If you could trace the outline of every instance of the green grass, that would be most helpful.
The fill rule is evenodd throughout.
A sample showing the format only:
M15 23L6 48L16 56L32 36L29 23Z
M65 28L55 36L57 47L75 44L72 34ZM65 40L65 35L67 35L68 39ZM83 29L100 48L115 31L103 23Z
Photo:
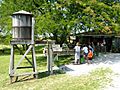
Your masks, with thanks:
M0 49L6 48L10 48L10 45L4 45L0 44Z
M48 77L44 71L44 73L40 73L39 76L40 76L39 79L33 79L32 76L25 78L27 79L22 79L24 77L20 77L19 80L21 79L22 80L21 81L11 84L9 82L9 73L8 75L9 61L10 55L2 55L4 56L0 56L0 74L0 90L102 90L100 89L109 83L110 83L111 79L110 74L111 76L112 71L108 68L100 68L93 71L88 75L84 75L73 77L75 76L70 76L65 74L61 74L57 73L53 75L49 76ZM46 69L46 58L41 56L37 55L37 69L39 72ZM17 63L21 56L22 55L17 55L15 58L15 63ZM23 61L22 65L28 65L28 64L25 59L24 62ZM29 54L28 56L30 58L31 58ZM67 61L64 62L64 59L63 61L64 63L67 62ZM62 60L62 56L60 59ZM25 71L29 71L31 70L27 70ZM65 58L64 56L63 58ZM67 56L66 58L68 58Z
M41 45L39 46L35 46L36 53L43 53L43 48L44 50L45 45Z
M0 55L10 55L10 51L11 47L10 45L1 45L0 43ZM38 45L40 46L35 46L35 50L37 50L35 52L39 54L42 54L43 52L43 48L44 50L45 45ZM22 45L18 45L19 48L21 48L19 49L23 51L23 54L26 50L23 49ZM19 50L14 48L15 52L15 54L19 54L18 55L20 54ZM2 51L3 50L5 51ZM31 53L30 52L30 54L31 54Z
M74 60L74 56L64 55L62 56L57 57L60 59L54 61L54 63L58 66L59 66L71 63L72 60Z

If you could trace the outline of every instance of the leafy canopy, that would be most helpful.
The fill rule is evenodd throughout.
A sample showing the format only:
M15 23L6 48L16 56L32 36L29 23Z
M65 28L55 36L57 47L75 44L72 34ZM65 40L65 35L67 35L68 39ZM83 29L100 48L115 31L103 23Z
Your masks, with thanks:
M21 10L25 10L29 12L32 12L34 16L36 21L35 28L35 34L42 34L46 36L47 35L53 39L55 39L57 43L63 44L61 43L67 42L66 39L71 33L71 32L75 34L79 33L84 30L85 31L89 31L93 30L97 33L112 34L112 33L117 34L115 33L120 33L120 16L120 4L119 0L75 0L2 0L2 2L0 2L0 29L2 29L2 32L5 33L6 39L7 37L9 42L11 34L10 33L12 29L12 20L10 16L15 12ZM4 35L0 34L1 37L4 37L2 36ZM9 39L8 37L9 35Z

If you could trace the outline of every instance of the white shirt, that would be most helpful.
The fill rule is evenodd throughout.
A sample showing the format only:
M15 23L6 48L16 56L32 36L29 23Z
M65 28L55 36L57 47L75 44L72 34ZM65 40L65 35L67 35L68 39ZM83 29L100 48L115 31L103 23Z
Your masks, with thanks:
M76 46L74 47L75 51L76 52L80 53L80 46Z
M75 60L80 59L80 46L76 46L74 47L75 51Z
M88 53L88 49L86 46L84 47L83 48L82 50L85 52L83 53Z

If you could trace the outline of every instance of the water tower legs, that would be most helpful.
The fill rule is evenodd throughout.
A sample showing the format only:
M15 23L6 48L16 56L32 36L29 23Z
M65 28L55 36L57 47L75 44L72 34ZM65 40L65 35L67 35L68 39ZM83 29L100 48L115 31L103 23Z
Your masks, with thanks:
M27 50L26 50L24 54L21 49L16 45L18 44L11 44L11 53L10 62L9 69L10 83L13 83L11 82L17 81L17 80L19 76L29 75L33 75L35 79L36 77L37 79L37 69L36 64L35 49L34 44L29 44L29 46ZM18 49L21 55L22 54L23 55L20 60L19 60L17 64L13 62L15 62L15 54L14 53L15 49ZM29 72L19 73L19 75L17 70L20 69L26 69L27 68L32 68L32 72ZM25 58L27 61L30 65L31 66L20 66L22 61L24 60ZM32 56L32 60L33 61L29 60L29 57L28 59L26 55L31 51ZM13 81L13 80L15 77L16 79Z

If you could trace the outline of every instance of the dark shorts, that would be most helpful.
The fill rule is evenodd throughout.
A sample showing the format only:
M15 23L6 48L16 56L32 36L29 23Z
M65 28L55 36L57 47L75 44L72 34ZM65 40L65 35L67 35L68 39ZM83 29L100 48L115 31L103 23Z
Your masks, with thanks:
M92 58L88 58L88 60L92 60Z
M84 53L85 57L87 57L88 53Z

